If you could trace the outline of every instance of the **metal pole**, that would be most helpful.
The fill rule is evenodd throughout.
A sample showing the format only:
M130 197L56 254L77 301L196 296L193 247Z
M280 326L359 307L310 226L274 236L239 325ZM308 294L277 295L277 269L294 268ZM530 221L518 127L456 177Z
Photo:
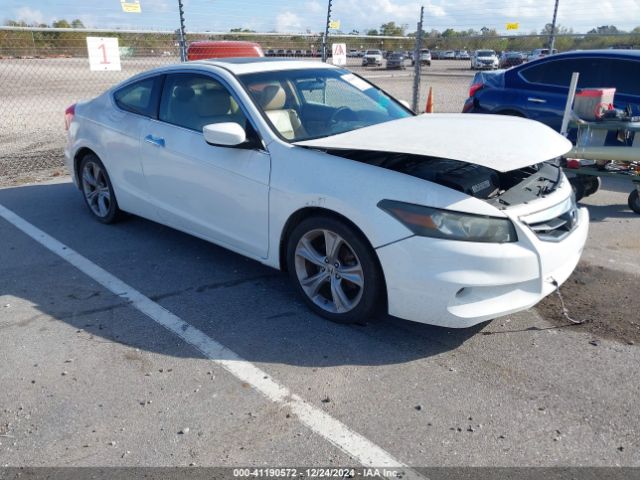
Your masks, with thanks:
M325 30L322 41L322 61L326 63L328 55L327 50L327 45L329 30L329 25L331 20L332 0L328 0L327 18L326 21Z
M550 55L553 55L553 52L555 43L555 39L556 23L559 0L555 0L555 4L554 9L552 23L551 34L549 52Z
M180 58L181 62L187 62L186 41L186 36L184 20L184 12L182 0L178 0L179 12L180 23L179 36L180 54Z
M569 123L572 117L573 105L578 82L579 78L579 72L573 72L572 74L567 100L565 106L561 127L560 133L565 136L567 136L568 128Z
M424 7L422 5L420 13L420 19L417 28L414 52L414 78L413 91L412 108L414 112L418 113L418 107L420 87L421 62L420 55L420 51L422 47Z

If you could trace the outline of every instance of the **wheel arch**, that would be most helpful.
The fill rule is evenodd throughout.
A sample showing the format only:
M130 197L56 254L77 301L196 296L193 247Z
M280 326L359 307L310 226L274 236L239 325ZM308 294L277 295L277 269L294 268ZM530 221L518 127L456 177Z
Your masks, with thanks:
M321 207L303 207L291 214L287 220L281 232L279 246L279 266L281 271L288 272L286 257L287 244L290 236L296 226L306 219L315 216L322 216L332 218L340 221L353 228L356 233L360 235L373 254L373 257L381 274L382 284L381 290L383 294L380 305L388 312L387 295L387 287L385 275L377 251L373 246L363 231L355 223L345 216L333 210Z
M526 114L519 110L514 108L503 108L505 109L500 109L493 112L492 113L500 115L508 115L520 117L524 118L528 118Z
M95 151L88 147L80 147L74 156L73 169L73 173L78 181L77 184L78 188L80 188L80 177L81 179L79 168L80 170L80 165L84 157L90 154L92 154L99 158L99 157Z
M285 223L280 236L279 247L279 266L282 271L287 271L286 252L287 244L290 236L295 227L308 218L315 216L323 216L333 218L343 222L348 226L354 229L363 239L373 252L379 267L381 266L377 253L366 235L355 223L345 216L333 210L321 207L304 207L297 210L291 214Z

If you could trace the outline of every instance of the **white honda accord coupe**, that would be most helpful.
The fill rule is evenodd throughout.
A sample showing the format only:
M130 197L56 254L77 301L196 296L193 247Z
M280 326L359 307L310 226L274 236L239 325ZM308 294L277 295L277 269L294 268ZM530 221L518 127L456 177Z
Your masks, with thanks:
M104 223L114 222L123 211L138 215L210 241L275 268L288 271L295 286L312 310L334 322L356 322L384 312L404 319L450 327L465 327L533 306L570 276L580 257L588 232L588 211L577 208L572 190L556 160L572 147L566 139L540 123L514 117L452 114L415 115L403 104L369 82L344 69L316 62L255 58L191 62L148 71L123 82L94 99L70 106L65 115L68 138L65 161L93 217Z

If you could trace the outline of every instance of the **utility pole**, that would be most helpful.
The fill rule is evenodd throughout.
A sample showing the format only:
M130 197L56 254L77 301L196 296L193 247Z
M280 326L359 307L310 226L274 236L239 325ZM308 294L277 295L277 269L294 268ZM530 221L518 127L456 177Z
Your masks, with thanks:
M327 18L325 28L325 30L322 41L322 62L326 62L328 57L327 48L328 37L329 31L329 27L331 20L332 0L328 0Z
M184 19L184 9L183 5L182 0L178 0L179 12L180 25L179 34L179 38L180 58L181 62L187 62L186 43L186 37Z
M422 5L420 12L420 19L417 25L416 38L414 52L414 78L413 91L412 108L414 112L418 113L418 107L420 87L421 64L420 53L422 46L423 27L424 7Z
M549 49L549 55L553 55L553 52L555 44L555 39L556 23L559 0L555 0L555 4L554 8L552 24L551 31L551 35Z

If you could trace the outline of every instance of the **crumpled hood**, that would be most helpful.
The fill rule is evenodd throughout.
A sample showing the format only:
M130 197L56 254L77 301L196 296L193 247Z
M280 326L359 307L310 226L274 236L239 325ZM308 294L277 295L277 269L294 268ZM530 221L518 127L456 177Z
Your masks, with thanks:
M542 123L512 116L469 114L426 114L387 122L319 139L294 142L299 146L325 149L378 151L420 155L457 160L487 167L502 172L510 171L553 159L566 153L573 147L570 141Z

